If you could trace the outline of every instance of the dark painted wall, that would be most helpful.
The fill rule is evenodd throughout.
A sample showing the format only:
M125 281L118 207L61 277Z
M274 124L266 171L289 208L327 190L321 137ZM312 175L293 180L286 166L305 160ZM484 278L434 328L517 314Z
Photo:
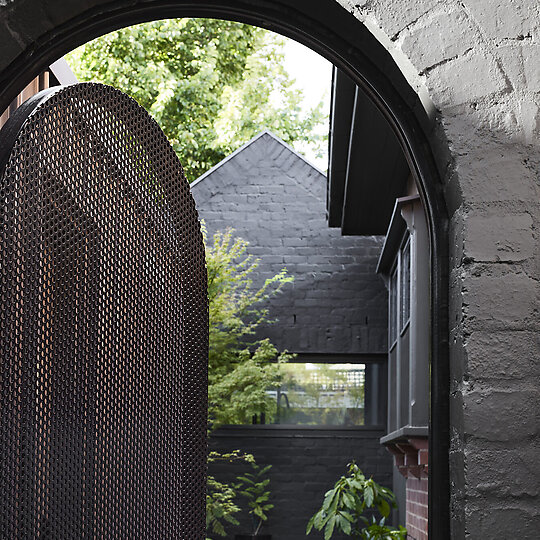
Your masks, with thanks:
M269 337L278 348L298 352L339 353L386 352L387 332L387 311L386 290L380 277L376 275L375 268L382 245L382 237L343 237L339 229L329 229L326 219L326 177L273 135L265 132L192 184L192 192L201 218L205 220L209 235L232 226L238 235L250 242L249 253L261 259L257 282L272 276L285 267L295 279L294 283L287 285L283 293L269 301L270 316L279 321L261 329L260 337Z
M381 278L374 272L382 244L381 237L343 237L339 229L329 229L326 219L326 177L273 135L265 132L191 185L201 218L205 221L210 236L214 231L234 227L237 235L250 241L249 253L261 259L257 280L258 284L286 267L295 280L281 295L269 300L269 314L277 322L260 329L260 337L269 337L278 348L307 353L387 353L387 293ZM354 458L365 472L388 487L392 487L392 458L378 442L385 433L383 429L324 429L259 425L255 426L228 426L220 429L211 437L211 449L225 451L239 449L254 454L260 465L273 464L270 475L274 505L266 531L273 534L274 540L297 540L305 537L305 528L310 517L321 505L324 494L346 470L347 464ZM243 466L212 465L209 472L224 481L233 479ZM249 517L243 516L238 532L249 530ZM320 534L312 534L309 538L323 538Z
M210 440L210 448L214 450L227 451L239 449L253 454L259 464L272 464L270 475L270 485L275 508L270 511L268 523L262 531L273 535L273 540L298 540L305 537L305 529L309 519L321 505L324 494L346 470L347 463L354 459L367 475L372 475L376 481L388 487L392 488L392 460L390 455L379 443L379 438L384 435L383 429L344 429L328 430L316 428L288 428L269 426L228 426L215 431ZM211 465L209 473L224 481L233 480L236 474L249 469L242 465L221 465ZM242 515L240 527L231 527L229 539L233 539L233 534L249 530L250 522L248 515ZM312 532L308 538L321 539L321 534ZM335 536L340 539L348 537Z

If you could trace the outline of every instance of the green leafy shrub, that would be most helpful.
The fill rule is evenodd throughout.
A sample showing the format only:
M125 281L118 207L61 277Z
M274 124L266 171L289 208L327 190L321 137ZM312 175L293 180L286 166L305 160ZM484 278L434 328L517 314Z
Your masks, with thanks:
M392 508L396 507L395 495L388 489L378 484L371 478L367 479L357 465L353 462L348 465L348 476L343 476L335 483L334 488L326 492L322 506L308 522L306 534L310 533L312 529L324 530L324 540L329 540L335 532L342 532L349 536L366 540L406 540L406 529L401 526L397 529L385 525L385 521L388 517ZM366 511L371 509L377 510L381 517L378 522L373 515L370 521L365 515Z
M217 481L213 476L209 475L207 479L206 512L206 522L207 534L216 534L220 536L226 536L226 532L225 527L227 524L238 525L239 523L235 516L241 509L236 502L237 496L237 489L231 485ZM250 454L245 454L237 450L229 453L210 452L208 456L208 463L223 462L231 463L241 461L248 463L254 463L254 457Z
M286 352L281 353L267 340L251 343L257 328L268 319L268 310L262 306L261 302L280 292L284 285L294 280L287 274L285 269L266 281L260 288L253 288L252 276L260 263L247 253L248 242L233 235L233 229L215 233L211 246L207 243L206 255L208 275L209 317L209 419L212 427L222 424L240 424L249 422L253 414L265 413L272 414L276 406L274 398L266 393L269 388L280 386L280 365L292 358Z
M263 523L268 519L267 512L275 506L268 502L270 497L270 492L267 488L271 480L266 476L272 466L268 465L262 468L255 463L252 463L253 472L238 477L239 483L235 486L243 496L247 498L248 502L249 512L253 519L253 535L258 535Z
M209 431L222 424L247 423L254 414L266 413L270 417L276 408L275 399L267 394L267 389L279 386L281 378L280 366L292 356L280 352L267 340L253 342L253 337L258 326L268 320L268 311L261 306L261 302L280 292L283 286L293 280L284 269L257 289L253 287L252 276L258 267L258 261L247 254L248 242L233 235L232 229L215 234L210 245L203 225L208 275L209 319ZM242 510L238 500L240 488L248 499L252 489L244 484L251 473L239 477L239 484L226 484L209 475L207 489L207 535L226 536L226 526L239 524L235 516ZM213 452L209 455L209 463L218 461L234 463L240 460L254 464L253 456L236 451L228 454ZM259 517L268 510L268 503L263 500L256 501L262 494L249 503L261 504L256 509L250 505L250 512Z
M239 525L238 520L233 516L242 509L235 502L236 496L236 492L230 485L217 481L214 477L209 475L207 479L206 514L206 528L209 533L214 533L220 536L226 536L225 524Z

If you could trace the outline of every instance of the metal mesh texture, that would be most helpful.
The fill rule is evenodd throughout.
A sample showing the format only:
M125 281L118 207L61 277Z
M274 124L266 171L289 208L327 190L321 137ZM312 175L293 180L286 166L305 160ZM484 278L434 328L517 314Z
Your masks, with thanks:
M113 88L97 84L81 84L42 92L18 111L2 131L3 168L0 177L0 318L0 538L204 539L204 503L206 464L207 326L206 275L203 244L196 209L178 159L157 124L136 102Z

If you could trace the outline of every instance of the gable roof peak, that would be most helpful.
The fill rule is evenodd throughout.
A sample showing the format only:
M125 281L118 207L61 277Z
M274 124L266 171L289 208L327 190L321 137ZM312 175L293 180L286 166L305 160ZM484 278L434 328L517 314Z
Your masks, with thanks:
M284 147L324 177L326 177L325 173L321 171L318 167L313 164L304 156L283 140L268 129L264 129L225 158L207 171L191 183L191 187L193 187L202 181L213 173L244 150L261 139L266 135L270 137L275 141Z

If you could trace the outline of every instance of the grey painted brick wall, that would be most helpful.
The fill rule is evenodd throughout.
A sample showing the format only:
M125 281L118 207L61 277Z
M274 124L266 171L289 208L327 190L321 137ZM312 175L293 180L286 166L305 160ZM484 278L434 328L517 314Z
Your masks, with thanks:
M215 231L233 227L237 235L249 241L249 252L261 260L256 283L261 283L285 267L295 282L287 285L282 293L269 301L270 316L278 321L261 329L260 336L267 336L279 347L295 352L350 353L386 352L387 289L374 271L382 243L382 237L342 237L339 229L329 229L325 218L326 177L272 134L265 132L192 184L192 191L201 218L205 220L210 237Z
M305 537L305 529L309 519L321 505L324 494L346 470L346 466L353 458L366 474L387 487L392 488L392 457L379 443L379 438L385 433L380 429L364 429L325 430L314 428L301 429L263 426L237 427L220 428L210 439L210 448L222 451L242 450L253 454L259 464L272 464L269 476L272 496L271 501L276 507L270 511L268 523L263 532L272 534L274 540L298 540ZM240 472L250 470L244 465L222 465L211 464L209 473L224 481L233 481ZM249 531L250 518L243 513L240 527L229 527L229 540L237 533ZM321 533L311 533L308 539L319 540L323 537ZM341 535L331 537L337 540L343 540L347 537Z
M410 81L436 114L432 138L445 193L450 225L450 310L450 452L452 539L510 538L531 539L540 536L540 469L537 462L540 443L540 67L540 8L536 0L421 0L413 2L405 0L337 0L357 17L389 38L386 45Z

